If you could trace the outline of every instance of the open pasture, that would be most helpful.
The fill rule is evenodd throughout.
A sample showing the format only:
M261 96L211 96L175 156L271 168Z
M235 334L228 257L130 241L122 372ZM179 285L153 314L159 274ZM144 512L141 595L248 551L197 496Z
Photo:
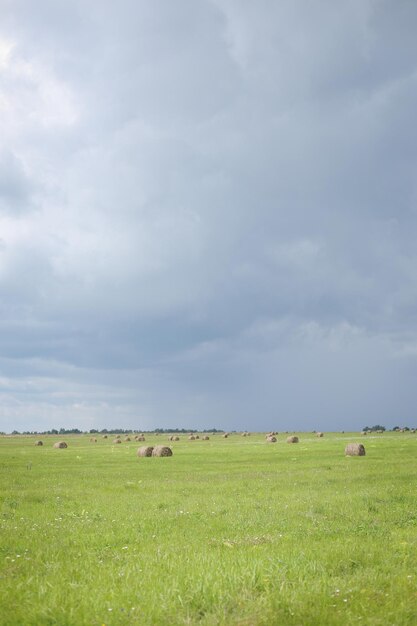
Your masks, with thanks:
M286 444L287 434L278 433L276 443L267 442L264 434L213 436L209 439L168 441L168 435L145 435L147 444L124 440L117 446L112 437L90 441L90 435L64 437L69 448L57 449L52 446L63 436L0 437L1 524L0 537L0 624L5 625L61 626L84 625L234 625L238 626L415 625L417 620L417 434L389 433L362 436L357 433L326 433L320 439L311 433L297 433L299 444ZM136 451L142 446L170 445L174 456L137 458ZM365 444L366 456L344 457L345 445L353 441ZM34 445L41 438L43 446Z

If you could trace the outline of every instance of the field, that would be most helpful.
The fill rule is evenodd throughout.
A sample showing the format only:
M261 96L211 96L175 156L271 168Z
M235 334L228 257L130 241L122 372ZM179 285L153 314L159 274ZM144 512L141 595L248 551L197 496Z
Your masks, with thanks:
M43 437L43 447L34 446L35 437L0 437L1 524L0 535L0 624L5 625L191 625L288 626L365 625L417 625L417 434L387 433L364 437L357 434L326 434L321 440L310 433L299 433L299 444L287 444L281 433L276 444L267 444L262 433L244 438L235 433L228 439L212 435L209 441L188 441L186 436L171 444L166 435L148 436L145 444L170 444L174 453L172 458L138 458L136 441L114 445L112 437L91 443L89 435L65 437L69 449L52 449L59 437ZM344 457L345 444L354 441L365 443L366 457Z

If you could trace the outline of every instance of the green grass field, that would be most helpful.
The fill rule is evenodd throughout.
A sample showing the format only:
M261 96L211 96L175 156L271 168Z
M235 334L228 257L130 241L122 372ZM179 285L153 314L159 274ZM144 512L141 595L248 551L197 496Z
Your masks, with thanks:
M60 437L0 437L1 494L0 571L0 624L5 625L80 625L181 624L258 626L399 625L417 625L417 434L393 433L363 437L357 434L325 434L323 439L301 432L299 444L287 444L281 433L276 444L266 444L264 435L213 437L208 441L188 441L186 435L171 445L165 435L147 437L146 445L161 443L172 446L172 458L137 458L138 442L113 445L111 436L91 444L89 435L65 437L69 449L52 449L52 444ZM344 457L345 444L354 441L365 443L366 457ZM44 439L43 447L33 446L38 438Z

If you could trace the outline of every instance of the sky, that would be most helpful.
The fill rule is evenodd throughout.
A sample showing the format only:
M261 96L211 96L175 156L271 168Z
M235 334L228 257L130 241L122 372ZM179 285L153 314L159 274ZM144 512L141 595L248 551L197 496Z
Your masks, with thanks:
M413 0L131 0L0 0L0 431L59 428L222 428L230 430L355 430L371 424L417 426L417 3Z

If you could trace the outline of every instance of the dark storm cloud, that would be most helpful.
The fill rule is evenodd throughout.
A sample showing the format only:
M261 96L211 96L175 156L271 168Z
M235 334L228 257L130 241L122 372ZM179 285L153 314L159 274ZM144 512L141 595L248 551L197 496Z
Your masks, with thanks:
M345 3L241 2L231 0L156 2L25 2L3 2L0 35L0 269L2 422L29 428L37 424L110 425L215 425L230 428L359 428L366 422L412 421L417 344L415 304L417 296L416 213L416 178L417 6L411 2L360 0Z

